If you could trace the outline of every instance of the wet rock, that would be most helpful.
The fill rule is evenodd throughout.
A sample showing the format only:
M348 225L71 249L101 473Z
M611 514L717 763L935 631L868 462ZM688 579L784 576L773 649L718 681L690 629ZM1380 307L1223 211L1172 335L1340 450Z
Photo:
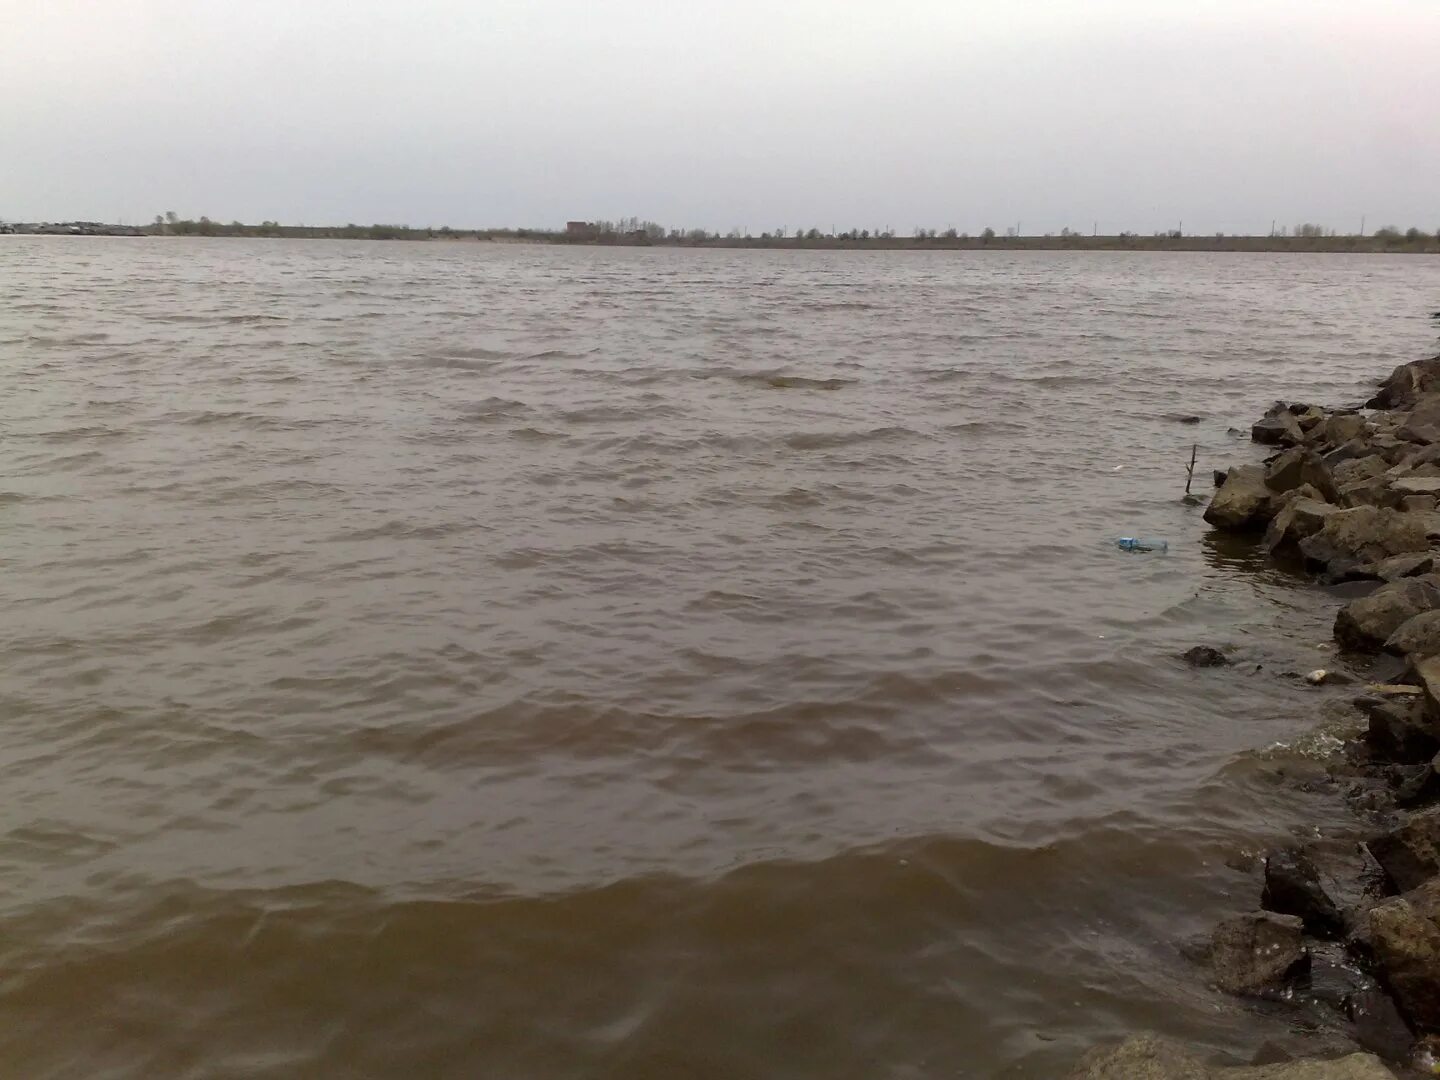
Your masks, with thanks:
M1276 511L1274 492L1265 484L1263 467L1256 465L1243 465L1230 469L1225 482L1215 494L1204 514L1204 519L1215 527L1235 531L1263 528Z
M1396 1005L1389 995L1379 988L1369 988L1355 993L1348 999L1346 1011L1354 1026L1356 1042L1363 1048L1388 1061L1403 1062L1408 1058L1414 1037Z
M1440 606L1440 589L1432 578L1409 578L1383 585L1370 595L1352 601L1339 610L1334 626L1334 636L1343 648L1357 651L1378 651L1384 644L1406 621L1423 612Z
M1328 514L1320 531L1301 542L1300 546L1308 562L1335 571L1344 567L1375 562L1396 555L1428 552L1427 522L1413 514L1405 514L1397 510L1371 507L1359 507Z
M1325 669L1317 669L1305 674L1305 680L1308 684L1317 686L1324 685L1332 685L1341 686L1353 684L1354 679L1342 672Z
M1411 808L1428 805L1440 798L1440 773L1437 769L1440 756L1423 765L1400 766L1398 774L1392 778L1393 796L1396 806L1403 808Z
M1213 482L1214 487L1218 489L1224 484L1228 476L1229 470L1214 470L1212 474Z
M1344 928L1341 913L1320 882L1319 872L1305 852L1293 849L1272 852L1265 859L1264 882L1261 904L1267 911L1301 918L1306 931L1318 937L1334 937L1342 933Z
M1302 941L1303 920L1295 916L1265 912L1255 912L1227 920L1216 927L1210 942L1209 957L1212 976L1216 986L1224 992L1240 995L1264 995L1282 990L1288 977L1302 967L1307 956Z
M1213 647L1201 645L1191 648L1181 655L1182 659L1191 666L1201 668L1220 667L1229 665L1231 661L1219 650Z
M1265 533L1264 544L1271 551L1286 545L1296 545L1302 540L1320 531L1328 515L1337 512L1339 508L1320 498L1313 488L1303 486L1288 494L1283 500L1280 510L1270 522Z
M1412 696L1365 702L1362 708L1368 718L1368 727L1363 737L1366 748L1372 760L1381 762L1414 763L1430 761L1440 750L1440 739L1425 719L1423 702Z
M1369 921L1372 946L1384 976L1403 1014L1417 1027L1433 1029L1440 1025L1440 881L1431 880L1406 894L1380 903L1369 911Z
M1327 1061L1304 1059L1263 1065L1216 1067L1208 1066L1201 1056L1178 1044L1151 1036L1137 1036L1114 1048L1096 1048L1085 1055L1070 1076L1070 1080L1395 1080L1395 1075L1372 1054L1353 1054Z
M1308 484L1320 497L1328 501L1336 497L1336 487L1329 468L1323 462L1317 453L1304 447L1297 446L1284 451L1270 462L1266 469L1265 478L1266 485L1274 492L1284 493Z
M1413 890L1434 876L1440 868L1440 808L1413 813L1403 825L1391 832L1367 842L1365 846L1396 890L1403 893ZM1440 966L1436 974L1440 977Z
M1422 658L1440 655L1440 609L1419 613L1401 624L1385 642L1383 648L1393 654Z
M1252 426L1251 437L1254 442L1269 445L1296 445L1304 441L1304 433L1296 417L1287 411L1272 416L1267 416Z
M1440 355L1432 358L1399 365L1382 383L1379 392L1366 403L1366 408L1393 409L1412 405L1421 395L1440 389Z

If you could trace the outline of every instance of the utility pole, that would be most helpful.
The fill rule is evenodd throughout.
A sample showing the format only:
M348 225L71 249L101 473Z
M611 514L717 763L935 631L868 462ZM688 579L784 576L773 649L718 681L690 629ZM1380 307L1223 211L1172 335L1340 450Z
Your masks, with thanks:
M1362 214L1360 228L1360 236L1363 238L1366 234L1366 216Z

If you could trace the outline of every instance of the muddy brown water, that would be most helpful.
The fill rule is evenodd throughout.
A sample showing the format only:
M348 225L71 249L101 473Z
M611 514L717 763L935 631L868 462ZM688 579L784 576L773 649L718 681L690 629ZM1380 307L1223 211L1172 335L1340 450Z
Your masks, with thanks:
M1244 861L1269 844L1349 824L1334 793L1296 783L1323 742L1315 724L1347 695L1284 677L1323 664L1335 599L1213 537L1180 498L1191 441L1200 442L1199 491L1212 468L1259 455L1236 434L1274 397L1355 403L1375 377L1433 347L1440 260L1383 256L730 252L400 244L4 237L0 242L0 780L0 1073L20 1077L916 1078L1053 1075L1090 1042L1145 1027L1243 1056L1294 1020L1208 991L1179 945L1258 895ZM1236 668L1194 672L1173 655L1196 642L1234 646ZM1112 541L1132 532L1169 538L1168 555L1125 555Z

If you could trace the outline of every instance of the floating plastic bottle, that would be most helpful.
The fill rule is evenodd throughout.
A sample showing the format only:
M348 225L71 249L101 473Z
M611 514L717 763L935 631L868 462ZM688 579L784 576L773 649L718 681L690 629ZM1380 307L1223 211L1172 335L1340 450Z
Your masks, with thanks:
M1119 537L1116 544L1120 550L1135 552L1168 552L1168 542L1163 539L1132 537Z

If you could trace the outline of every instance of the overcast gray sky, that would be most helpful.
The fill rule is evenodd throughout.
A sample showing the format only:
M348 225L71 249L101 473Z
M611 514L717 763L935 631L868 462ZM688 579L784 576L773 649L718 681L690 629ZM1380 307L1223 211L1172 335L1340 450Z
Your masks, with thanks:
M743 227L1000 227L1020 221L1026 233L1100 225L1101 230L1267 231L1271 222L1315 221L1350 230L1367 223L1440 226L1440 0L311 0L0 0L0 219L148 219L160 211L251 221L553 226L569 218L641 216L672 226Z

